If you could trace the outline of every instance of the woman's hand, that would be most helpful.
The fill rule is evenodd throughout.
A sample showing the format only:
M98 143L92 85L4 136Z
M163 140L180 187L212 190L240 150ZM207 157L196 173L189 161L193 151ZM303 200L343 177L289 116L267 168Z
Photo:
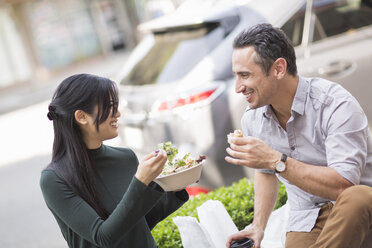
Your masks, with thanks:
M167 155L165 151L163 150L158 151L160 152L154 152L147 155L144 158L140 163L137 169L135 176L138 180L147 185L152 181L161 173L164 166L167 160Z
M264 230L263 230L252 225L245 229L235 234L231 235L228 239L227 244L226 242L226 247L229 248L232 242L238 240L240 240L246 238L250 238L254 243L254 247L256 248L260 248L261 242L264 236Z

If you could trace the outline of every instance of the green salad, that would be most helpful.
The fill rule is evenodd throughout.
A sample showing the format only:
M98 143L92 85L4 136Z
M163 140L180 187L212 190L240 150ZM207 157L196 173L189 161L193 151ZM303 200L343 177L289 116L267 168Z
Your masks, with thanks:
M171 174L189 168L198 164L203 161L206 157L204 156L199 156L199 159L194 159L190 157L191 153L188 153L181 157L177 156L178 154L178 150L174 145L173 147L172 142L168 141L168 142L158 144L158 148L164 150L167 154L167 161L165 165L161 174L161 176L163 176Z

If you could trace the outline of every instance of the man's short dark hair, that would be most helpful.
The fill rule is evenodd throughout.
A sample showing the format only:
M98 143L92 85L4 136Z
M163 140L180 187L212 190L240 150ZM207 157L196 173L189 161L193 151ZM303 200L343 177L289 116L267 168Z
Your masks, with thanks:
M269 76L269 71L273 63L279 58L284 58L287 63L287 72L295 77L297 74L296 58L294 49L289 39L281 29L274 27L270 24L265 23L263 24L259 24L241 32L235 39L233 45L234 49L242 48L250 46L253 46L255 50L258 55L255 61L258 65L260 65L264 72Z

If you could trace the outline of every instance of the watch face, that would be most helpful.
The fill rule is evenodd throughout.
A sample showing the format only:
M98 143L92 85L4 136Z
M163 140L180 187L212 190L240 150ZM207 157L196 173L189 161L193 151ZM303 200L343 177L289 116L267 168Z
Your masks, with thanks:
M279 172L283 172L285 170L286 166L283 162L278 162L276 165L276 170Z

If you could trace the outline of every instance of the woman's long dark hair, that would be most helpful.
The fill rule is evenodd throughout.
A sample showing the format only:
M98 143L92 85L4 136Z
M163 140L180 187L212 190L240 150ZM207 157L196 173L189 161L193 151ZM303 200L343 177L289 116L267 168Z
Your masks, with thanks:
M76 110L81 110L91 115L95 115L94 111L97 105L98 109L95 121L97 132L99 125L107 119L112 108L112 113L114 116L117 110L118 96L116 84L109 79L87 74L78 74L66 78L58 87L49 106L48 119L53 120L54 132L54 139L52 156L52 160L48 167L53 169L57 175L65 181L73 191L84 199L98 214L101 218L105 219L110 215L103 203L102 199L98 191L91 159L88 154L88 150L83 138L82 133L75 119L74 114Z

